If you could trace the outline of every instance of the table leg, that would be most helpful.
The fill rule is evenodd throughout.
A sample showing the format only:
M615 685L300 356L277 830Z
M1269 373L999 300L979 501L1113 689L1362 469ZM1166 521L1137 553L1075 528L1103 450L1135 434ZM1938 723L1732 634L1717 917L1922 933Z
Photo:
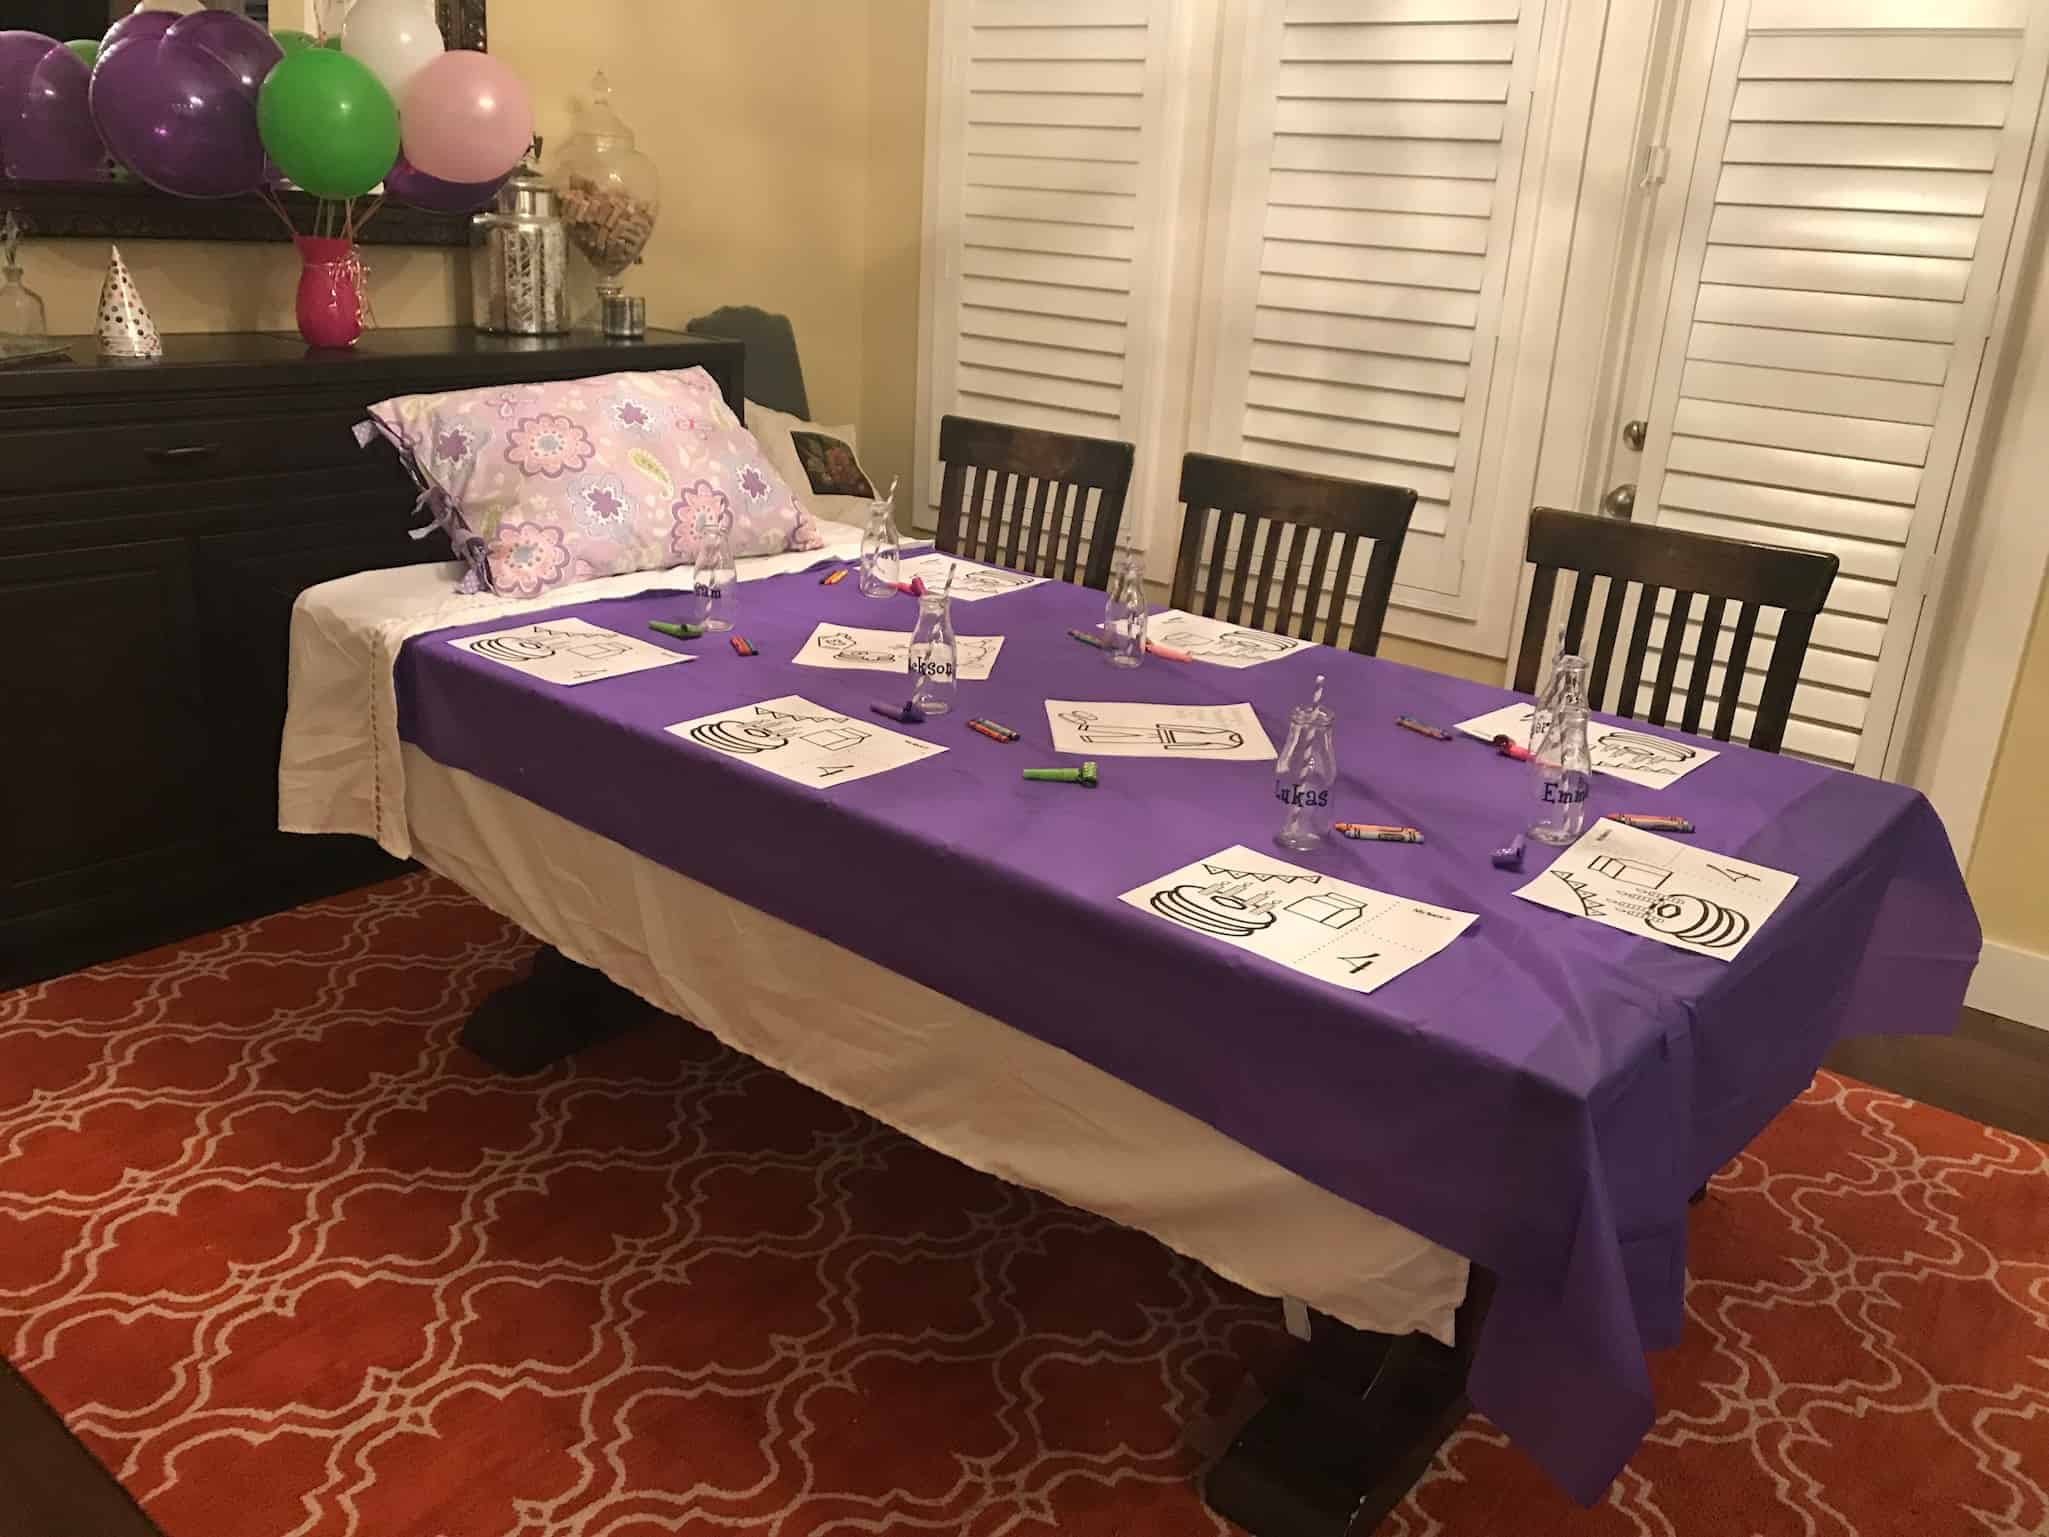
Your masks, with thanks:
M1465 1386L1473 1346L1493 1288L1492 1276L1475 1266L1457 1321L1457 1345L1448 1348L1420 1334L1393 1336L1356 1330L1320 1313L1312 1313L1311 1337L1299 1353L1292 1375L1280 1383L1206 1476L1205 1497L1211 1509L1259 1537L1369 1537L1427 1469L1439 1447L1468 1413Z
M599 972L567 959L550 946L537 952L529 976L501 987L477 1006L463 1026L460 1037L462 1044L496 1071L513 1077L534 1074L578 1051L651 1020L659 1011Z

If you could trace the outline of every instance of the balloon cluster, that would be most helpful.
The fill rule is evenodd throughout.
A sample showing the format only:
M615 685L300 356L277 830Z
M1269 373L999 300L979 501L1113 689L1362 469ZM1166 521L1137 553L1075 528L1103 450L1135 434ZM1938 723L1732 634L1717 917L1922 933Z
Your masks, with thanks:
M445 49L431 0L355 0L338 40L267 30L233 12L138 10L116 21L101 40L63 43L37 33L0 30L0 172L19 181L81 181L102 177L107 157L161 191L189 198L226 198L291 184L322 200L355 200L379 185L400 201L446 213L483 208L527 152L534 126L526 87L508 67L481 52Z

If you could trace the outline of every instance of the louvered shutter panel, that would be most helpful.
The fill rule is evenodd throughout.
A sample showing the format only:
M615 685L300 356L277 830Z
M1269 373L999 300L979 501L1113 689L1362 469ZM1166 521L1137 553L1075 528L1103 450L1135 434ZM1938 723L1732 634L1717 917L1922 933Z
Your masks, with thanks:
M1097 437L1134 440L1140 432L1140 311L1150 301L1157 265L1148 237L1159 221L1159 179L1168 160L1160 115L1165 14L1173 0L944 0L949 30L936 187L939 273L931 321L925 506L928 516L937 499L936 422L946 412Z
M1220 128L1218 186L1232 204L1223 273L1204 321L1214 328L1212 396L1196 446L1256 461L1415 488L1419 497L1395 601L1456 612L1502 314L1543 0L1289 0L1256 11L1236 134Z
M1921 606L1923 575L1947 503L2042 92L2044 13L2028 0L1727 0L1651 410L1635 516L1678 528L1835 552L1842 570L1813 639L1785 749L1870 772L1881 764ZM1741 701L1754 705L1769 647L1753 649ZM1737 712L1738 738L1749 731L1748 710Z

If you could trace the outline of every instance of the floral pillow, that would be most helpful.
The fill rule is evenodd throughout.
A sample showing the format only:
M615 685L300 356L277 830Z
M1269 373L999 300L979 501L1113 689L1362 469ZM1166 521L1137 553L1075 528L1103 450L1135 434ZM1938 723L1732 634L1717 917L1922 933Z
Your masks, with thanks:
M600 576L666 568L694 560L700 513L730 518L730 547L735 558L821 547L816 519L795 496L701 367L400 397L372 406L370 427L395 443L424 489L423 499L470 568L462 587L520 596Z

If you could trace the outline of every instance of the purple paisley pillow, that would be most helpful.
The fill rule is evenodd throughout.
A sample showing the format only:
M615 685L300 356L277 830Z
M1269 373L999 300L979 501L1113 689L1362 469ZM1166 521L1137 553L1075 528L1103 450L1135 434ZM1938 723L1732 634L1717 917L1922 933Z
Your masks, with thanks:
M394 398L371 407L370 427L395 442L423 489L423 499L469 566L463 587L527 597L573 581L689 563L695 557L697 515L705 510L731 516L731 547L736 558L814 549L823 544L814 517L783 482L702 367Z

